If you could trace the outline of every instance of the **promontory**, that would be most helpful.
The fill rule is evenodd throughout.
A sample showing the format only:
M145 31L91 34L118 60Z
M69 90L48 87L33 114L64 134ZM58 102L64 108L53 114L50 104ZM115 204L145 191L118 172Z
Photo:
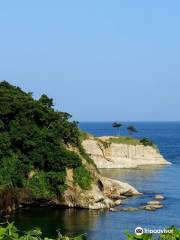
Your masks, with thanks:
M77 125L77 122L70 120L71 115L65 112L58 111L54 109L53 99L44 94L38 99L34 99L31 92L27 93L18 87L11 85L6 80L0 83L0 213L5 212L9 213L19 208L35 204L42 205L56 205L70 207L77 207L93 209L111 208L112 206L119 205L123 196L131 196L139 194L137 190L128 184L101 176L96 165L84 148L82 144L82 134Z
M98 168L135 168L141 165L164 165L171 164L161 155L157 146L147 139L138 139L130 137L122 136L114 136L94 137L90 135L86 134L86 136L82 144L84 148L89 155L94 161Z

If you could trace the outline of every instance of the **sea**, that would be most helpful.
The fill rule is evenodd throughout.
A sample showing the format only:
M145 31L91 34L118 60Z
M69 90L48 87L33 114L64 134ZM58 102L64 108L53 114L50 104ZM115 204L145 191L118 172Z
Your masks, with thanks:
M22 230L27 230L38 226L43 230L44 234L51 237L55 237L58 230L63 234L74 236L81 234L87 234L89 240L122 240L126 239L125 230L133 233L136 227L140 227L152 230L158 230L166 228L170 226L175 226L180 227L180 122L123 122L119 131L112 127L112 122L80 122L79 128L95 136L114 135L120 134L124 136L128 135L127 128L130 124L134 126L139 130L133 137L142 138L147 137L153 141L158 147L163 157L173 164L166 166L142 166L135 169L104 169L100 171L102 175L125 182L127 182L144 194L142 196L130 198L122 202L124 207L135 207L145 203L153 198L157 194L162 194L166 198L163 200L164 208L153 212L141 210L136 212L111 212L103 210L65 209L59 207L55 208L39 208L35 207L30 209L26 209L18 211L8 219L13 222Z

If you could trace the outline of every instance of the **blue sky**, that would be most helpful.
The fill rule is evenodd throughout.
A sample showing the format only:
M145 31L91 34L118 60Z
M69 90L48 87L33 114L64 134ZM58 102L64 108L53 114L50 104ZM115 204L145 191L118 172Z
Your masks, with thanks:
M116 120L123 121L180 121L179 105L180 101L180 21L180 1L153 0L149 1L139 0L93 0L89 1L79 0L55 0L51 1L43 0L19 1L8 0L0 2L0 79L18 85L27 91L33 91L36 98L45 93L54 98L56 109L70 112L77 121L112 121Z

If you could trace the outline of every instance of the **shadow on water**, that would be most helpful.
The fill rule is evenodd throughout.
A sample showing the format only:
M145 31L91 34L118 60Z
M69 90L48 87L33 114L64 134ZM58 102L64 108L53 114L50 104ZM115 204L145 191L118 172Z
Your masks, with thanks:
M135 175L137 178L143 178L141 179L147 178L147 179L153 175L155 175L161 170L167 168L167 165L147 165L145 166L140 166L136 168L132 169L129 168L125 169L100 169L100 173L105 176L120 180L130 178L131 178L132 176L133 180Z
M22 209L18 211L12 216L8 218L8 221L15 221L17 227L23 230L28 230L31 228L40 227L45 235L50 237L57 237L57 229L64 235L72 236L80 234L85 233L87 229L92 229L96 225L99 214L98 211L87 210L79 209L69 209L58 207L31 207L33 208Z
M162 175L161 177L163 171L166 171L169 166L165 165L150 165L148 166L140 166L136 168L132 169L101 169L100 172L103 176L119 180L123 182L127 182L132 185L136 188L143 193L146 193L149 189L150 191L151 184L154 183L158 182L159 185ZM150 192L155 193L159 193L159 189L158 192L152 189L152 191Z

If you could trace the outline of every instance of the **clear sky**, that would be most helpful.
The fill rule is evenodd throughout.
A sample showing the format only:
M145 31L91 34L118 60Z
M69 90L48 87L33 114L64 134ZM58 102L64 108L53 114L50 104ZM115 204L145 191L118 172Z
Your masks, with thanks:
M31 0L27 1L21 0L6 0L0 2L0 79L21 86L24 90L34 92L34 96L39 97L43 92L54 98L56 109L70 112L77 121L124 121L128 120L145 121L176 121L180 120L180 25L180 0L174 0L88 0Z

